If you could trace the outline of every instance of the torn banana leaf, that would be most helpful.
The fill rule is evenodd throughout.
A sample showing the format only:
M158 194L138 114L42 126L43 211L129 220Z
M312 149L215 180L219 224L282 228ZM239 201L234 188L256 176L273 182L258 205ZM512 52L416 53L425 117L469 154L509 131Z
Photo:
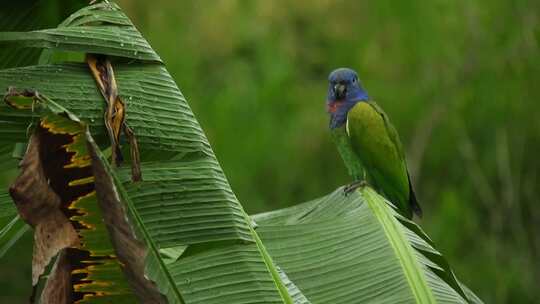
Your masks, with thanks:
M133 183L127 166L112 168L103 152L109 148L103 118L105 103L87 66L83 63L41 65L0 71L0 87L36 90L49 99L47 106L69 109L71 120L89 125L90 131L86 136L86 140L95 139L91 146L92 164L99 205L122 205L130 215L129 223L148 250L145 271L171 303L237 303L257 301L264 303L294 303L287 288L295 285L283 282L280 273L250 225L251 223L230 188L204 134L175 83L159 60L135 34L136 30L114 4L104 2L74 14L58 28L33 32L23 35L10 33L0 36L0 40L28 47L44 47L53 50L69 50L138 59L134 61L112 60L119 95L126 104L126 122L136 135L141 151L141 167L144 178L142 182ZM0 121L5 122L6 128L0 129L0 142L25 142L29 130L39 129L42 117L35 104L26 105L27 109L18 109L12 105L0 105ZM123 38L129 37L122 49ZM115 237L109 232L114 246ZM106 223L108 212L103 212ZM155 214L161 214L161 218L155 219ZM293 291L297 299L299 290Z
M137 300L160 299L161 295L149 280L145 278L142 270L138 273L138 277L129 271L133 268L130 263L113 244L118 241L115 234L108 231L102 219L106 215L114 215L111 211L112 205L101 209L97 201L91 159L87 146L86 126L72 114L51 100L35 91L18 91L11 89L4 99L9 106L21 112L30 111L39 116L36 126L21 164L21 173L10 187L10 193L22 219L34 228L34 249L32 271L34 288L47 267L57 254L58 258L41 295L41 303L69 303L73 301L93 303L97 301L110 300L120 303L131 303ZM140 281L147 282L146 288L136 289L129 285ZM125 214L115 214L118 229L126 216ZM139 249L129 251L134 254L139 253L139 260L144 259L143 251ZM123 235L124 238L135 238L129 235ZM125 246L124 250L136 248Z

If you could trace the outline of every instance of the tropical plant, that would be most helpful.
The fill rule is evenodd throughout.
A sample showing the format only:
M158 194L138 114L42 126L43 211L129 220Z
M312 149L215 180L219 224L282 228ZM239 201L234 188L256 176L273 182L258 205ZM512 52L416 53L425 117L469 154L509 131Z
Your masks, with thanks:
M32 226L34 235L32 302L39 298L42 303L133 303L137 299L143 303L480 303L477 297L458 281L446 261L419 226L398 214L390 203L368 187L345 197L341 188L322 198L285 209L250 217L244 211L231 189L202 130L184 98L159 57L116 4L105 1L80 9L55 28L17 32L0 32L0 43L13 55L19 48L40 50L38 64L0 70L0 87L6 90L0 109L0 166L6 170L14 168L20 158L20 175L8 185L3 185L0 197L0 254L11 254L9 247ZM27 58L3 66L21 66L37 58L34 51Z

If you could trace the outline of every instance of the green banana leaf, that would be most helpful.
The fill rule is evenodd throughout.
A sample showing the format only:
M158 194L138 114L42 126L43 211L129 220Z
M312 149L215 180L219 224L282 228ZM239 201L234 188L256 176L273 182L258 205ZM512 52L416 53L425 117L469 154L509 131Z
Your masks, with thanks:
M8 185L5 180L0 179L0 258L2 258L8 251L29 229L29 228L19 216L11 198L8 193ZM18 160L13 157L14 150L17 145L10 143L4 143L0 149L0 166L2 173L6 176L14 175ZM19 145L22 147L25 145Z
M398 216L384 200L370 189L345 197L339 190L329 196L291 208L254 216L257 226L246 214L231 189L202 130L185 99L158 56L117 6L106 1L79 10L57 28L19 32L0 32L0 44L27 48L48 49L41 57L42 64L62 52L97 53L111 57L120 96L126 104L127 124L134 131L140 150L142 181L131 181L131 160L118 167L113 166L107 156L110 145L103 118L105 103L86 64L82 62L61 62L0 70L0 89L35 90L41 97L24 110L0 102L0 145L28 142L31 134L45 121L53 121L54 130L81 137L73 148L81 156L90 157L96 194L76 203L74 207L92 211L69 219L81 222L90 221L95 230L76 230L87 240L84 244L86 252L101 252L100 257L114 257L96 264L86 273L91 283L72 287L91 296L82 299L88 303L133 301L133 292L141 299L139 286L132 283L134 279L148 278L170 303L481 303L474 295L459 283L443 258L416 224ZM7 195L0 194L0 241L9 246L15 238L18 219ZM130 231L128 240L141 246L143 265L131 265L121 260L128 254L118 243L118 226ZM107 286L124 286L129 281L132 291L114 292ZM0 150L2 160L12 153L12 148ZM122 141L124 155L128 155L129 143ZM60 265L64 257L61 253L55 264ZM122 215L110 221L112 214ZM104 285L91 282L110 282Z
M0 259L8 252L9 248L13 245L28 231L29 227L22 220L18 215L15 207L10 196L6 193L0 193Z
M392 205L370 188L366 187L351 195L345 197L342 187L324 197L286 209L260 214L253 216L257 224L257 231L274 259L303 292L312 303L482 303L477 297L459 283L444 258L433 246L431 241L418 225L398 214Z
M89 1L81 0L19 0L17 1L3 1L0 13L0 32L26 31L52 27L56 26L74 11L83 7ZM42 51L38 49L23 48L12 45L8 47L0 47L0 68L5 68L30 65L38 63Z

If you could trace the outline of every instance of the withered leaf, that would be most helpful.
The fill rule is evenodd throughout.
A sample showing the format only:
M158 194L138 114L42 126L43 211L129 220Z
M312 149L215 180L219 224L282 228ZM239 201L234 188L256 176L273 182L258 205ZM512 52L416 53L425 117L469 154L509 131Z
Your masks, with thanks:
M112 65L109 59L105 55L87 54L86 61L95 80L97 85L101 92L107 104L107 107L104 116L105 125L111 142L112 158L113 167L117 165L122 161L122 157L120 147L120 135L123 130L130 144L131 151L132 181L139 181L142 179L140 167L140 161L137 141L133 131L127 125L125 121L126 115L126 109L125 104L118 94L118 89Z
M147 252L144 244L137 240L135 232L128 221L128 216L123 202L121 201L113 180L106 170L102 161L97 154L95 144L89 135L88 138L88 149L92 158L92 168L94 173L96 190L99 204L103 212L104 221L108 230L119 261L125 265L123 269L130 284L141 303L167 303L166 299L158 290L154 282L150 281L143 275L145 272L145 259Z
M41 294L40 303L43 304L64 304L71 303L72 294L71 283L71 266L67 254L67 249L63 249L58 256L50 275Z
M138 288L141 281L147 281L144 277L144 248L136 241L128 225L117 220L106 220L112 216L120 217L125 216L122 209L112 209L120 211L109 214L111 206L98 206L95 188L95 179L92 171L91 157L87 149L87 139L91 138L91 134L85 135L86 125L68 111L60 107L53 101L35 91L18 91L12 88L3 99L11 106L18 109L33 109L39 107L41 117L21 165L22 172L11 188L11 194L16 203L22 218L35 228L35 246L33 270L34 299L36 290L35 286L47 265L60 250L64 250L50 276L54 282L48 283L42 293L41 302L54 303L68 299L66 303L79 302L90 302L94 299L122 295L127 301L134 300L137 295L147 303L158 303L161 296L157 290L152 296L158 300L148 296L145 288ZM140 259L136 261L120 261L117 256L118 247L127 252L127 258ZM123 271L126 275L127 281L120 276ZM138 280L131 280L130 276L138 276ZM69 267L69 281L65 273ZM123 237L132 239L123 242ZM102 218L105 214L105 226ZM65 263L61 259L68 259Z
M68 247L74 247L78 246L79 240L77 233L67 217L61 210L61 200L57 193L51 188L49 181L44 172L42 160L40 154L40 149L43 144L42 139L38 134L34 134L31 138L27 151L20 165L22 171L10 188L10 193L16 205L20 215L24 220L34 228L34 242L32 272L32 282L35 287L40 276L52 258L62 249Z

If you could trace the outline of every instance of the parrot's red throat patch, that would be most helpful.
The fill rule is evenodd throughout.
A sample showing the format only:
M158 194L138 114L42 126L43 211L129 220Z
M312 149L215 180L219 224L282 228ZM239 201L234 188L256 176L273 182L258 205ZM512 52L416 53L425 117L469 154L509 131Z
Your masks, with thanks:
M344 102L345 101L333 101L335 102L331 102L327 103L327 109L328 113L334 113L341 107Z

